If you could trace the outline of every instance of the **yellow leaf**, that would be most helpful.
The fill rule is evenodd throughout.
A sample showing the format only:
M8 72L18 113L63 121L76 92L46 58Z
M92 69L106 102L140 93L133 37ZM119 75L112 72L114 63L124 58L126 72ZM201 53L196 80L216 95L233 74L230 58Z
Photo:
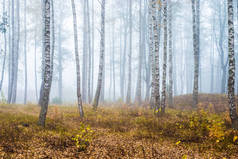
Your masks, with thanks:
M182 158L183 159L187 159L188 158L187 155L183 155Z
M177 143L176 141L176 145L179 145L181 142L182 141L178 141Z
M216 143L219 143L221 141L217 140L216 139Z
M234 142L236 142L238 138L238 136L234 136L233 141Z

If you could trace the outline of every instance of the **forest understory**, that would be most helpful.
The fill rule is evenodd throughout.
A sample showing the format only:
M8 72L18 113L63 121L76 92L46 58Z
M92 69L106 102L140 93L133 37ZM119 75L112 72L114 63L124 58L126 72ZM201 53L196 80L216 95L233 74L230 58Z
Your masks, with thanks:
M106 103L100 106L95 112L90 105L85 106L85 116L82 120L79 115L77 107L73 106L50 106L49 109L45 128L38 126L38 116L40 109L38 105L29 104L25 106L21 105L15 105L1 104L0 109L0 158L85 158L165 158L182 159L197 158L220 159L238 158L238 131L231 129L230 119L228 113L227 99L225 95L211 95L205 94L199 96L198 110L193 110L191 106L192 99L192 95L180 96L174 99L176 109L168 109L163 116L157 117L151 109L145 103L142 107L129 106L119 102L115 104Z

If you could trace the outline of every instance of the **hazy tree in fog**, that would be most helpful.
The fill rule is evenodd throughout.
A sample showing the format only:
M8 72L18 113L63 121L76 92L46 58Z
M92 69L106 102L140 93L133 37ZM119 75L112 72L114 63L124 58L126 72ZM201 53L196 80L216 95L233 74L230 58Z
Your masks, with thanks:
M94 15L94 0L92 0L92 4L91 2L92 8L91 7L92 12L91 14L92 18L91 19L92 23L91 26L92 24L91 28L92 32L91 30L92 36L91 34L92 38L92 51L91 49L92 53L92 70L91 74L92 72L91 79L92 79L91 86L91 99L92 101L94 90L94 36L95 38L94 29L95 25L94 20L95 22Z
M153 29L153 21L154 23L153 19L154 15L153 17L154 12L153 10L155 9L153 5L154 1L152 0L150 0L149 3L149 15L148 13L149 17L148 19L149 23L149 51L150 55L149 62L151 66L151 71L150 71L152 75L151 90L151 95L150 104L151 108L153 108L155 103L154 102L155 98L154 100L155 94L154 83L155 77L154 73L155 68L154 59L154 46Z
M51 22L51 6L50 1L52 0L43 0L42 2L44 21L43 30L44 34L43 39L44 37L44 58L44 74L42 84L42 100L40 101L41 109L39 117L39 125L44 126L45 126L45 122L48 108L49 98L50 91L51 87L51 81L50 83L51 77L51 26L50 28Z
M74 0L71 0L72 8L73 17L74 31L74 37L75 53L76 66L77 80L77 93L78 107L81 118L82 117L84 116L82 101L80 86L80 67L79 58L78 47L78 43L77 26L77 19L75 5Z
M3 83L5 68L6 62L7 46L7 39L6 35L7 29L7 24L8 22L6 8L6 2L7 1L3 0L3 4L1 5L3 5L2 12L3 10L2 15L2 20L0 28L0 32L2 32L4 36L4 54L2 68L1 76L0 85L0 91L1 93Z
M20 0L17 0L16 6L16 10L17 16L16 15L17 21L17 26L16 24L17 29L16 30L17 36L16 40L15 53L13 65L13 86L12 90L13 88L12 95L12 103L16 103L17 89L18 73L19 56L20 48Z
M18 59L19 53L20 35L20 4L19 0L17 0L16 7L16 18L17 22L15 26L15 5L15 0L12 0L11 9L12 7L12 20L11 24L12 29L11 44L11 48L10 67L10 80L8 96L8 103L14 103L16 102L17 88L18 68Z
M62 1L60 1L59 6L59 15L58 32L58 59L57 57L58 61L58 79L59 77L58 84L58 92L59 104L62 104L62 97L63 81L63 62L62 45L62 26L63 20Z
M34 35L34 71L35 85L35 90L36 100L38 101L39 100L38 97L37 81L37 26L35 26Z
M51 67L50 78L50 85L52 85L53 76L54 66L54 59L55 43L55 27L54 12L54 0L51 0L51 7L50 5L51 9L51 38L52 36L51 40L52 38L51 45L51 62L50 69Z
M104 58L105 50L105 0L102 0L101 3L101 29L100 33L101 37L100 44L100 58L99 65L98 80L96 92L93 104L94 109L97 109L99 101L100 94L101 92L103 76L104 64L105 59L104 61L105 56Z
M89 4L88 0L86 0L86 4L87 16L87 27L88 33L87 31L88 41L88 62L89 60L88 69L88 86L87 90L88 88L87 94L88 92L88 103L91 103L91 78L92 62L92 57L91 53L92 55L91 39L91 32L90 17L90 13L89 13L90 11Z
M24 104L26 104L27 100L27 81L28 83L27 74L27 52L26 47L27 37L26 22L26 0L24 0L24 61L25 77L25 86L24 90L25 88L24 95Z
M88 70L88 45L89 47L88 40L88 26L87 28L88 23L87 20L88 22L87 15L87 0L83 0L83 57L82 74L82 98L83 102L86 102L87 98L87 82L88 78L87 80Z
M168 100L169 98L168 103L170 108L173 107L173 42L172 29L173 31L172 24L172 15L173 13L172 8L172 4L171 0L169 0L168 3L168 27L169 31L168 29L169 39L169 83L168 96L169 94Z
M220 65L222 73L221 86L221 91L220 93L224 94L225 92L226 85L227 73L228 59L227 57L227 61L225 57L224 42L226 38L225 37L225 31L227 20L227 14L226 7L226 3L222 2L218 2L218 10L219 32L219 37L217 47L218 47L218 51L220 58ZM222 11L222 7L224 7L223 9ZM222 17L222 13L224 13L223 15Z
M199 8L200 0L191 0L192 2L192 7L193 25L193 43L194 61L194 77L193 94L193 107L196 107L198 103L198 87L199 69L199 34L198 30L199 18L198 19L199 15L198 16L199 11L198 11L200 7Z
M141 103L141 84L142 68L142 52L143 54L142 50L143 52L142 48L143 50L142 45L143 45L142 42L142 10L141 12L142 8L141 3L142 0L140 0L139 3L140 3L139 6L140 6L139 11L139 53L138 60L139 58L138 63L138 75L137 80L136 95L136 103L137 101L140 105Z
M228 88L228 97L229 101L230 115L232 123L232 127L235 129L238 129L238 117L236 109L235 101L235 97L234 93L235 93L234 87L235 81L235 66L234 47L234 25L233 18L234 20L233 5L233 0L229 0L227 1L228 7L228 42L229 56L228 54L229 60L229 69Z
M131 101L131 78L132 74L131 76L132 64L132 0L129 0L129 46L128 61L128 82L127 95L126 102L128 105Z
M166 85L167 69L167 40L168 38L167 31L168 33L167 28L167 0L164 0L163 3L163 13L164 11L163 20L164 36L164 45L163 43L164 47L163 52L164 52L163 57L163 71L162 88L162 96L161 107L162 109L161 110L163 114L165 112L166 100Z
M151 58L154 58L154 70L153 69L152 72L153 75L153 70L154 72L154 77L152 84L153 82L154 90L154 96L155 108L158 110L160 107L160 75L159 58L159 50L160 32L161 28L160 21L161 16L160 15L161 9L161 5L160 0L158 4L156 0L155 1L153 0L152 3L152 14L153 28L154 48L154 57ZM159 12L159 16L155 13L157 13L157 8Z

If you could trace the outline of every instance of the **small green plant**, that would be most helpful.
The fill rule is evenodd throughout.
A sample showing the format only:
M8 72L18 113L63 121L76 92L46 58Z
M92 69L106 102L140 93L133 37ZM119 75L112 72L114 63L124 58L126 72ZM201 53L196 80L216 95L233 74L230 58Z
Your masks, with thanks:
M80 127L77 133L72 139L75 143L75 146L80 150L82 151L86 149L89 145L92 140L93 136L93 131L89 125L86 125L82 123L81 122Z

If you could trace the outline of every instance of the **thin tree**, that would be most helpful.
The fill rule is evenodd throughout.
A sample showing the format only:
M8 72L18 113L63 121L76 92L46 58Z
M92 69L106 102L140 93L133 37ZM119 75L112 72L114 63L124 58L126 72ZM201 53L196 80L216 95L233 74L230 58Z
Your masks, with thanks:
M164 46L163 53L164 51L163 58L163 71L162 88L162 95L161 108L161 112L164 113L165 113L166 99L166 85L167 69L167 41L168 37L167 32L168 32L167 29L167 0L162 1L164 2L163 5L164 15L163 19L164 18L163 22L164 30Z
M131 77L132 61L132 0L129 0L129 46L128 61L128 83L127 94L126 103L129 104L130 104L131 100Z
M97 88L94 100L93 106L95 110L97 109L99 101L100 94L101 92L103 76L104 64L104 60L105 44L105 0L102 0L101 5L101 30L100 35L101 33L100 50L100 59L99 68L98 79Z
M44 37L43 35L44 41L44 58L44 74L42 84L42 101L40 102L41 108L40 114L39 117L39 125L44 126L45 126L45 122L48 109L49 97L51 86L50 77L51 79L51 44L51 29L50 25L51 9L51 0L43 0L43 9L44 23L43 27Z
M238 129L238 117L236 109L235 101L235 97L234 93L235 93L234 87L235 83L235 66L234 47L234 24L233 20L234 16L233 9L233 0L229 0L227 1L228 13L228 46L229 52L228 56L229 60L229 69L228 88L228 96L230 112L230 116L232 124L232 128L237 129Z
M74 37L75 53L76 66L77 80L77 94L78 106L79 112L81 117L84 117L84 113L83 109L81 93L80 88L80 67L79 58L78 47L78 43L77 26L77 18L76 13L75 4L74 0L71 0L72 8L73 19L74 29Z
M143 49L142 45L143 47L142 40L142 10L141 12L142 8L142 6L141 2L142 4L141 0L140 0L139 15L139 44L140 48L139 46L138 65L138 74L137 81L136 96L136 103L137 101L140 106L141 102L141 90L142 92L141 84L142 68L142 57Z
M27 52L26 47L27 37L26 18L26 0L24 0L24 61L25 77L25 86L24 90L25 88L24 95L24 104L26 104L27 100L27 80L28 82L27 75Z
M172 40L173 42L172 29L173 31L172 24L172 5L171 0L169 0L168 3L168 8L169 6L168 10L169 18L168 16L169 20L169 25L168 23L169 27L169 91L168 89L169 98L168 96L169 100L168 101L169 107L173 107L173 45Z
M6 35L7 29L6 30L7 24L7 16L5 6L5 0L3 0L3 18L2 16L3 29L1 31L3 32L4 36L4 57L2 67L1 77L0 86L0 91L1 93L3 83L5 68L6 62L7 46L7 39Z
M196 15L197 11L195 10L197 9L195 5L195 1L197 0L192 0L192 9L193 25L193 44L194 60L194 76L193 93L193 107L195 108L197 106L198 102L198 87L199 71L199 51L198 30L197 21L198 19Z

